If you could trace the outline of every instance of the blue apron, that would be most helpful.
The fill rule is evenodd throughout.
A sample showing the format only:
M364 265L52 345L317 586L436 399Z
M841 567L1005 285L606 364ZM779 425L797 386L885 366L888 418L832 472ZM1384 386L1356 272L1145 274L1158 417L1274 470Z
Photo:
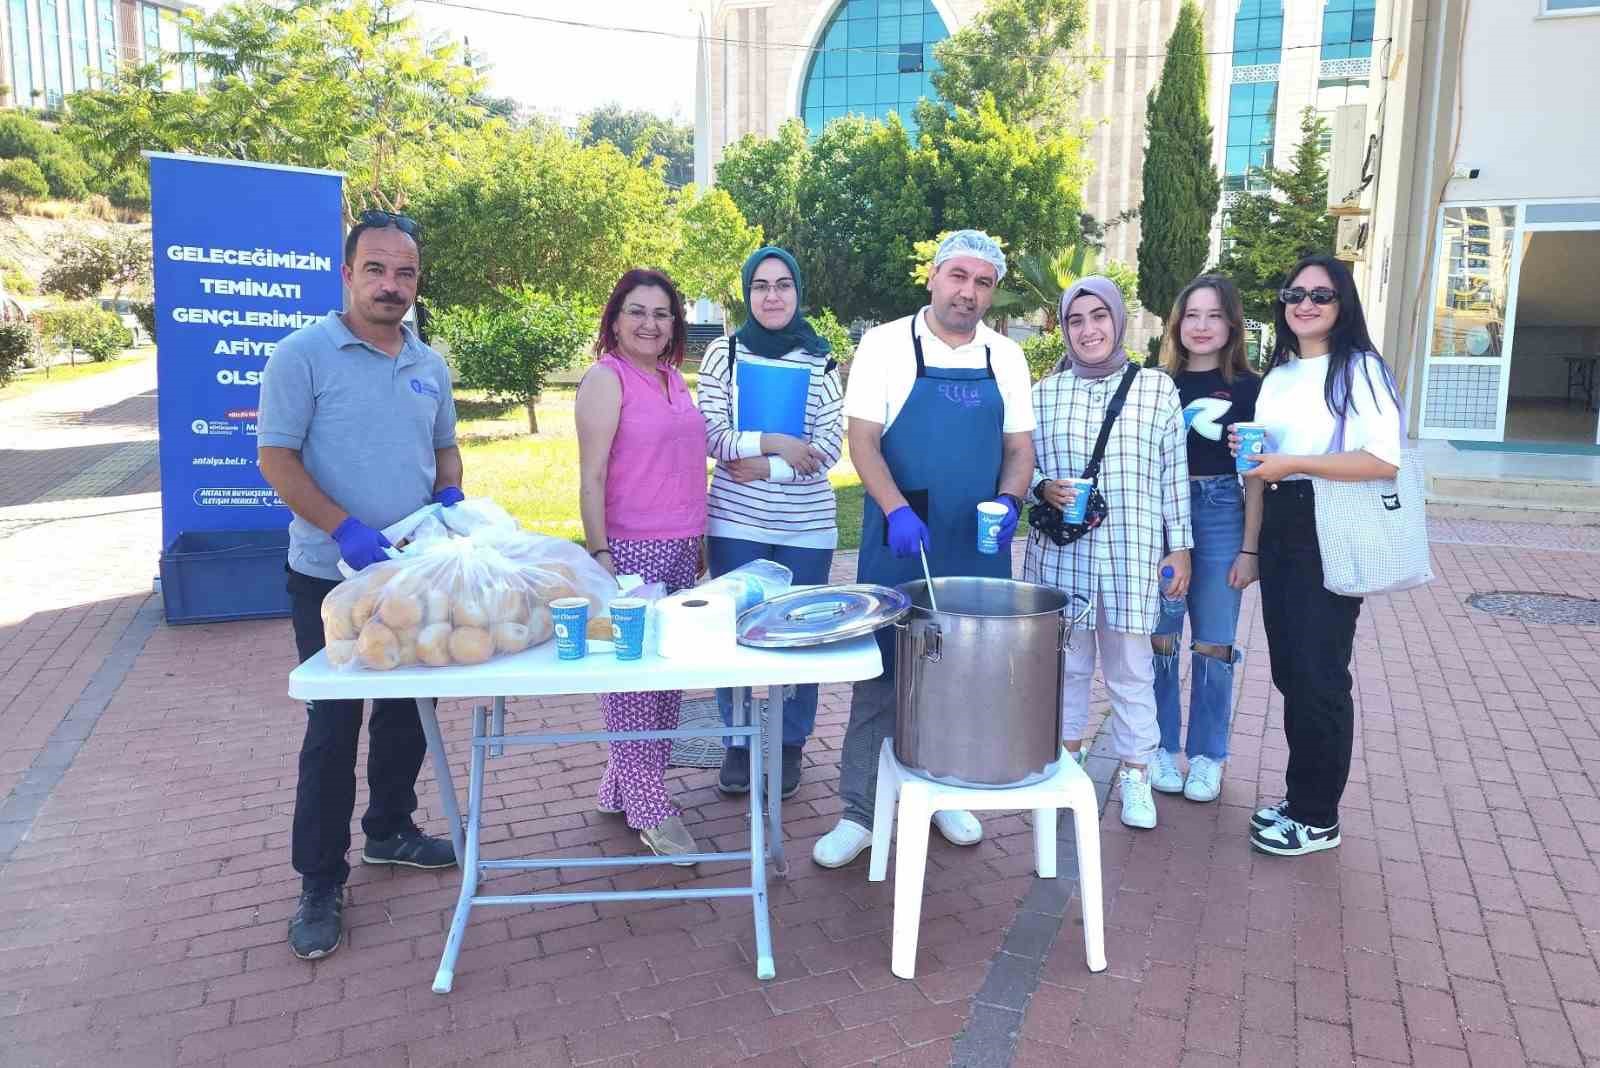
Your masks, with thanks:
M929 528L928 566L933 576L1011 577L1010 553L980 554L976 547L976 505L997 496L1003 457L1004 403L993 374L991 352L986 345L984 369L928 369L913 315L911 328L917 376L903 408L881 437L880 449L897 487ZM886 517L869 493L865 496L857 581L893 586L923 577L919 557L896 558L888 546ZM884 661L892 666L892 628L886 628L890 649Z

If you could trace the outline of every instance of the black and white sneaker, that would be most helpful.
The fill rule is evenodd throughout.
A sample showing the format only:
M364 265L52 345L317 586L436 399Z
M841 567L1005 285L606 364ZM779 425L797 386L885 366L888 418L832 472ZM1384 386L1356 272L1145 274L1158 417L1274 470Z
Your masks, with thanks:
M1286 818L1288 806L1288 801L1285 799L1257 810L1251 817L1250 824L1252 830L1262 829L1270 827Z
M1340 843L1340 830L1338 824L1324 828L1312 827L1284 816L1271 826L1253 828L1250 835L1251 845L1260 851L1279 856L1298 856L1338 847Z
M393 865L424 869L441 869L455 866L456 859L451 839L428 836L414 827L382 839L367 836L361 858L363 863L371 865Z

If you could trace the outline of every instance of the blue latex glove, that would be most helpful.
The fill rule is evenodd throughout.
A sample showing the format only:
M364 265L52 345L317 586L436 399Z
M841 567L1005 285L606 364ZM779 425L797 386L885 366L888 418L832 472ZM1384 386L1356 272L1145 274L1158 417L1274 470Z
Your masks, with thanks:
M433 493L432 502L450 508L464 500L464 492L457 486L447 486Z
M339 547L342 560L354 570L359 571L370 565L390 558L384 550L392 546L388 539L379 531L368 526L352 516L343 521L335 530L332 535Z
M997 535L997 541L1002 546L1009 546L1012 540L1019 522L1019 510L1015 501L1010 496L996 497L990 502L1005 507L1007 511L1006 517L1002 522Z
M889 544L894 556L901 558L917 556L921 547L930 544L930 534L927 527L910 506L905 505L888 514L887 519Z

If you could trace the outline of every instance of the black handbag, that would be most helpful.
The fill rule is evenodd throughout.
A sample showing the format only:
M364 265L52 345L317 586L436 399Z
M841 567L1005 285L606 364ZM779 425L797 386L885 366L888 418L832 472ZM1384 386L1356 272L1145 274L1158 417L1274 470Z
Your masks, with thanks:
M1098 487L1098 476L1112 428L1121 410L1140 367L1130 362L1116 391L1108 405L1091 458L1081 477L1091 482L1084 520L1078 523L1066 523L1062 510L1042 500L1029 508L1029 526L1058 546L1065 546L1078 540L1103 523L1108 514L1108 505Z

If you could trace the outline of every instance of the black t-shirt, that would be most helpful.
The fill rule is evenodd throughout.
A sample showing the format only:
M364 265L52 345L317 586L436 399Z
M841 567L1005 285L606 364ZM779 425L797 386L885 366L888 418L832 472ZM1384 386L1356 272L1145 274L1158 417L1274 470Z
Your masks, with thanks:
M1183 372L1175 376L1186 424L1189 473L1191 477L1233 474L1236 470L1236 462L1228 447L1226 427L1231 423L1253 421L1261 379L1252 373L1236 373L1231 384L1224 379L1219 369L1197 372Z

